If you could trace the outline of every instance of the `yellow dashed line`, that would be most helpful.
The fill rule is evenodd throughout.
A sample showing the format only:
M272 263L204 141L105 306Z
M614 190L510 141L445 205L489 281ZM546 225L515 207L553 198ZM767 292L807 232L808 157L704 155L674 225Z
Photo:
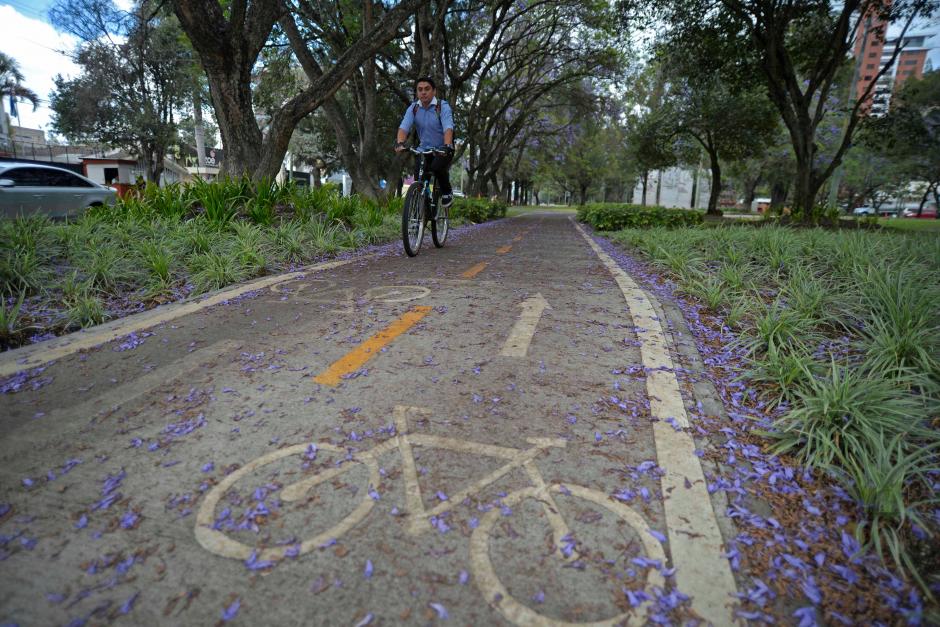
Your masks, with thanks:
M375 356L381 348L409 329L426 316L433 308L428 306L415 306L387 327L366 340L334 363L322 373L314 377L314 381L321 384L333 386L338 385L343 376L351 373L358 369Z
M470 279L476 277L479 273L483 271L488 264L488 262L480 262L470 268L461 275L463 278Z

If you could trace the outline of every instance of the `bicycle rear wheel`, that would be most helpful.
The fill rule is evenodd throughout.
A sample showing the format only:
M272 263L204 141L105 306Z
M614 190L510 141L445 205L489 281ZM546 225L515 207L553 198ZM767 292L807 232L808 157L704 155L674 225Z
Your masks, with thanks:
M436 248L442 248L446 241L449 229L449 207L444 207L441 205L440 194L435 191L435 203L437 208L435 217L431 222L431 228L432 240Z
M402 239L405 252L410 258L418 254L424 235L424 198L422 194L422 187L421 183L415 183L409 189L405 198L402 214Z

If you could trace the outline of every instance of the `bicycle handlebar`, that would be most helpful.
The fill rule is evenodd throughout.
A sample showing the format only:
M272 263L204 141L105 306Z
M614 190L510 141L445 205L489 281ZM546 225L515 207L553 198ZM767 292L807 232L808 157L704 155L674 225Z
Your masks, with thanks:
M416 155L427 155L431 154L440 155L446 155L448 151L446 149L438 148L434 148L423 150L417 149L413 147L409 147L406 149Z

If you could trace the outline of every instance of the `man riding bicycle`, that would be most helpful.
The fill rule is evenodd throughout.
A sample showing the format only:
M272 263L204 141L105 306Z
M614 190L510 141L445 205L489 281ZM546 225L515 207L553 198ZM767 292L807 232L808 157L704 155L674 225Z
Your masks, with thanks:
M415 87L417 101L408 107L398 129L395 150L399 152L406 150L405 142L413 126L416 126L420 150L426 150L443 148L447 154L437 154L428 162L428 170L434 173L441 191L441 205L446 209L453 203L452 188L449 177L449 170L454 154L453 136L454 132L451 106L447 102L436 98L436 84L430 76L416 80Z

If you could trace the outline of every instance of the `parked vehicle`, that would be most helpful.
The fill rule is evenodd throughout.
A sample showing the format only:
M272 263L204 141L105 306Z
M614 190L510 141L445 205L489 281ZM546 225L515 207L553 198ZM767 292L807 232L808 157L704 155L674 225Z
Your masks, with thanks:
M50 217L66 217L79 215L88 207L114 204L116 197L116 191L98 184L85 177L61 168L30 163L12 162L0 162L0 216L8 218L23 216L43 215Z
M853 215L859 216L866 215L875 215L876 213L875 208L868 206L862 206L856 207L853 211Z
M920 214L917 213L917 209L905 209L902 217L913 218L936 219L938 214L936 206L925 206Z

